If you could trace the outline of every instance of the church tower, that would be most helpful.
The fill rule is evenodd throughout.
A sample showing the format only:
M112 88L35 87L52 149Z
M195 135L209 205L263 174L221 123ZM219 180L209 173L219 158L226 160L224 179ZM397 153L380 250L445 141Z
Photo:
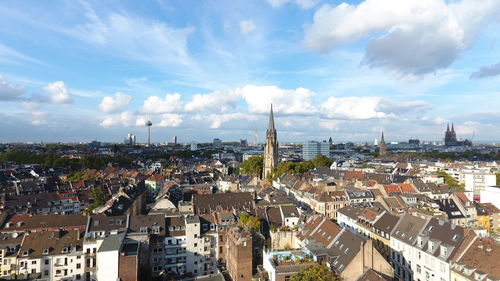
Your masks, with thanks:
M263 179L267 179L268 176L272 174L272 169L278 165L278 150L277 133L274 124L274 118L273 114L272 103L270 111L268 128L266 134L266 141L264 151L264 160Z
M387 150L386 143L384 137L384 133L382 132L381 140L379 146L379 156L382 157L386 156L387 154Z

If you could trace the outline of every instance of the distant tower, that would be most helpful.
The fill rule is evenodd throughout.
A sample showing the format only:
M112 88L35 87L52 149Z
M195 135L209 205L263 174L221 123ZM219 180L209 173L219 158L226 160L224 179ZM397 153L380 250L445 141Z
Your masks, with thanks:
M274 118L273 114L272 103L270 111L268 128L266 134L266 141L264 151L264 163L263 178L265 179L272 174L272 169L278 165L278 149L277 134L274 123Z
M387 150L386 143L384 137L384 133L382 132L381 140L379 146L379 156L383 157L387 155Z
M333 141L331 137L330 137L328 142L330 146L333 145Z
M253 144L256 148L258 145L258 132L259 131L255 130L254 135L254 142Z
M376 138L374 138L373 146L374 144L374 146L378 146L378 139Z
M151 144L151 130L152 122L148 120L145 124L148 128L148 134L147 145L150 146Z

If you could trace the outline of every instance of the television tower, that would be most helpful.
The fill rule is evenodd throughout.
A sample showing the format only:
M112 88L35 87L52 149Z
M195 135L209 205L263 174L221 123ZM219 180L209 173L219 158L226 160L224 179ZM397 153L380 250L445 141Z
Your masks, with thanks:
M151 144L151 130L152 122L148 120L145 124L148 128L148 134L147 145L150 146Z

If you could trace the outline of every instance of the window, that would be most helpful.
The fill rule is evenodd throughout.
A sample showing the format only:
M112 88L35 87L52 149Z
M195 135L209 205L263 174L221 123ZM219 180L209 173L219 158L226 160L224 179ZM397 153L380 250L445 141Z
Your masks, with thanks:
M81 264L79 262L77 265L76 263L76 268L79 269L81 268Z
M32 263L32 265L36 265L36 260L33 260Z
M44 276L48 276L49 274L49 270L45 270L44 272Z
M417 265L417 273L421 273L421 266L419 265Z
M46 266L47 265L49 264L49 260L47 259L46 258L44 262Z
M81 279L81 275L80 274L76 274L76 280L80 280Z

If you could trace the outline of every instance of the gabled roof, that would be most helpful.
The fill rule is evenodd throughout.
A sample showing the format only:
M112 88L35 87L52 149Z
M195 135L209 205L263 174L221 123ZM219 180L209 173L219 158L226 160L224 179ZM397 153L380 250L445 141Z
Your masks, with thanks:
M46 255L60 255L76 251L82 251L83 236L84 232L77 230L73 230L69 231L54 231L35 232L25 235L19 254L19 258L40 258Z

